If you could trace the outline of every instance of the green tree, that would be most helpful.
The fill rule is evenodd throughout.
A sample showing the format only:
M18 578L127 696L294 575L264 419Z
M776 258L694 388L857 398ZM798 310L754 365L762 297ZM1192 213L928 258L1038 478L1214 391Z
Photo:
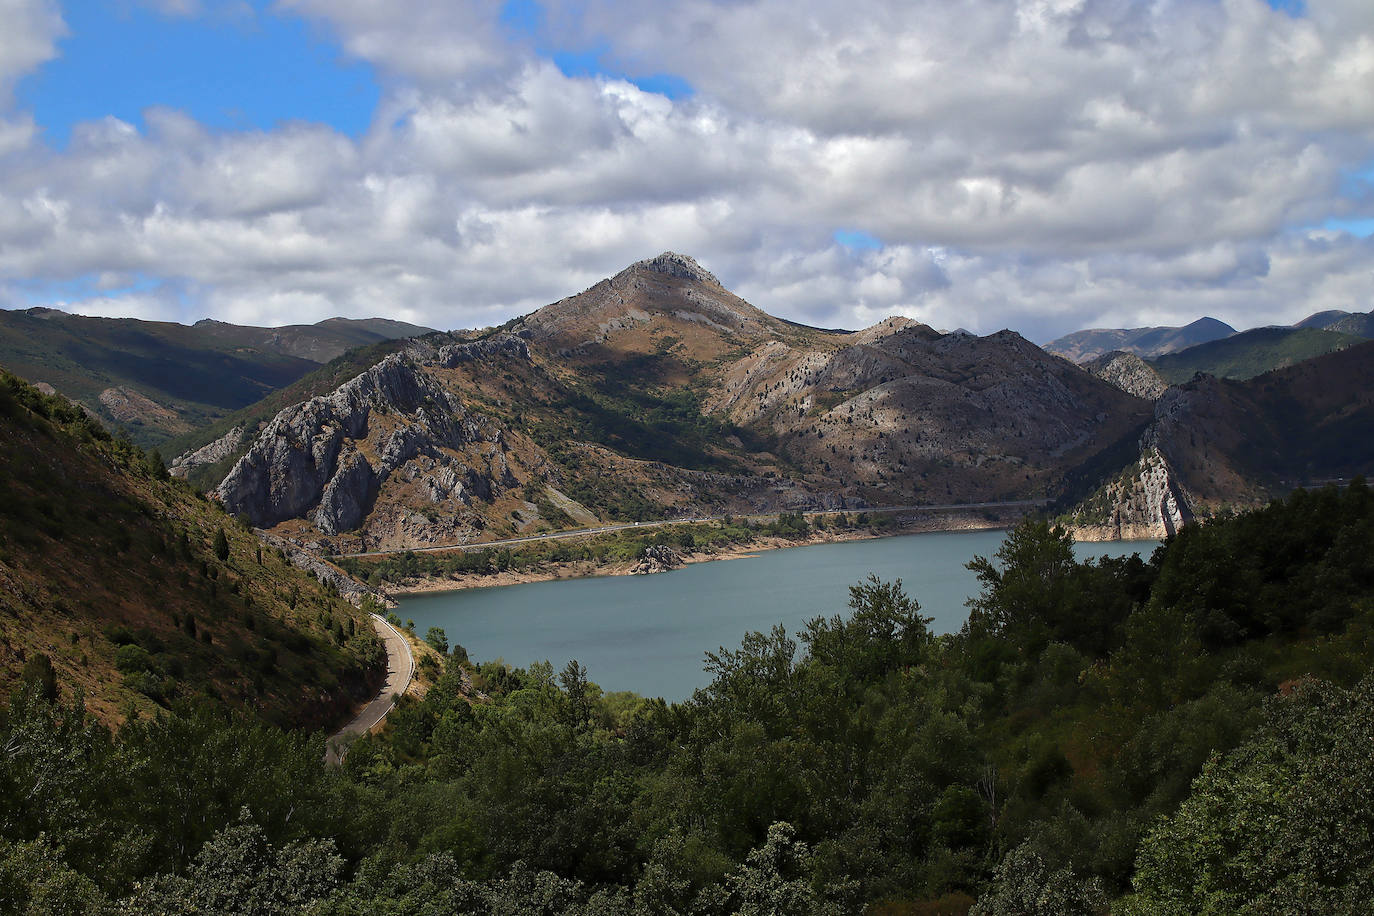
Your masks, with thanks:
M229 556L230 550L229 542L222 528L217 528L213 541L213 550L217 558L223 561L227 560Z
M57 675L49 656L44 653L35 653L26 660L21 673L21 679L23 683L35 685L39 696L43 699L50 702L56 701L58 697Z
M1212 758L1179 810L1152 831L1141 845L1134 882L1137 893L1124 911L1135 916L1172 916L1176 914L1363 913L1374 896L1374 719L1374 677L1368 677L1351 691L1318 680L1303 682L1289 696L1273 698L1266 708L1266 721L1251 739L1226 756Z
M425 638L425 642L442 655L446 655L449 651L449 643L444 629L436 626L431 626L427 631Z
M1082 880L1068 869L1050 870L1029 842L1019 846L1004 858L997 870L992 890L980 898L969 916L1104 916L1107 912L1106 898L1096 880Z
M795 839L796 831L789 823L779 822L769 826L765 844L750 852L746 860L727 881L731 899L729 912L738 916L838 916L840 909L816 891L808 878L813 858L807 845Z
M203 846L186 878L166 874L141 886L137 894L123 905L126 913L184 913L199 916L275 916L279 914L302 913L329 894L339 885L344 863L329 840L296 841L276 849L269 843L266 834L245 809L236 823L218 832Z
M1012 636L1034 648L1042 646L1068 609L1068 591L1076 565L1072 549L1073 538L1064 528L1041 521L1028 519L1012 529L995 555L997 563L978 555L966 567L975 573L982 589L980 595L969 600L970 615L965 628L975 636Z
M81 916L105 913L105 897L90 878L75 871L65 860L60 849L54 847L44 835L34 841L14 843L0 840L0 912L22 914L26 916Z

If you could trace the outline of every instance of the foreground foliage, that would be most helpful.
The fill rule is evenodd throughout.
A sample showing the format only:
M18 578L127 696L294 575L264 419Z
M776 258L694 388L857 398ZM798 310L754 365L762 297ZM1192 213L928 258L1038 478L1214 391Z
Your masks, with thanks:
M938 637L902 585L871 580L852 587L849 614L812 620L798 635L775 628L705 657L713 681L682 705L599 690L582 667L475 665L469 677L487 699L470 703L456 645L445 673L422 700L397 707L386 735L356 744L342 769L319 767L320 739L214 716L168 716L107 734L35 679L16 696L0 731L6 754L0 762L0 902L14 912L575 913L589 914L966 913L980 914L1354 912L1372 889L1374 681L1365 676L1374 653L1374 494L1359 480L1347 489L1298 494L1261 512L1186 530L1152 557L1075 562L1066 533L1035 521L1013 530L996 556L971 561L983 587L962 633Z

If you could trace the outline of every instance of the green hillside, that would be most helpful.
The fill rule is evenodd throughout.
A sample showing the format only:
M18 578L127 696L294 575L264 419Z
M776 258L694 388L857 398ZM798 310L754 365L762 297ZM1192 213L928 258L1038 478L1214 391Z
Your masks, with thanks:
M0 366L36 383L43 383L88 408L108 425L121 427L142 447L159 446L257 401L353 348L428 330L393 321L332 319L316 325L275 328L246 327L206 320L190 326L167 322L85 317L49 309L0 310Z
M162 465L125 440L114 438L66 399L42 394L10 373L0 374L0 690L8 689L36 659L45 658L68 691L80 687L88 708L106 723L168 709L238 709L279 724L320 727L334 723L374 689L381 671L382 650L365 615L298 570L187 485L169 479Z
M1269 327L1242 332L1230 337L1197 345L1149 360L1157 371L1170 385L1185 382L1199 372L1230 379L1249 379L1274 369L1290 366L1308 359L1361 343L1364 338L1315 328L1291 328Z

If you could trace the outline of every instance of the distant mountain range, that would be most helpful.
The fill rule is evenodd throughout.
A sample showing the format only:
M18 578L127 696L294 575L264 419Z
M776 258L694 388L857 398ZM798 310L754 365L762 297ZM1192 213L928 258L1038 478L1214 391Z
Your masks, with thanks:
M1213 318L1202 318L1183 327L1159 327L1128 329L1093 329L1074 332L1044 344L1045 349L1080 364L1087 363L1116 351L1132 353L1156 364L1167 378L1178 379L1183 366L1197 366L1192 370L1227 376L1232 371L1249 374L1230 377L1248 377L1348 345L1355 339L1374 339L1374 313L1352 313L1330 309L1313 315L1288 328L1273 326L1241 332ZM1241 338L1231 346L1202 351L1189 358L1171 358L1173 354L1234 337ZM1286 331L1291 340L1273 354L1274 361L1263 351L1274 349L1282 331ZM1293 333L1300 330L1332 332L1332 336ZM1253 358L1241 354L1251 345L1257 348ZM1219 372L1208 365L1221 366Z
M1246 379L1354 345L1374 337L1374 315L1329 311L1315 314L1291 327L1273 326L1238 332L1216 319L1204 318L1181 328L1099 329L1076 332L1048 343L1046 349L1073 360L1103 378L1136 395L1154 399L1170 384L1185 382L1199 372L1223 378Z
M1308 359L1362 343L1367 338L1313 327L1264 327L1241 332L1229 337L1196 345L1183 350L1161 355L1149 361L1153 367L1167 383L1176 384L1186 381L1199 372L1223 378L1245 380L1272 370L1294 365Z
M813 328L776 318L735 296L691 258L669 252L634 265L584 291L488 331L442 333L379 318L264 330L203 321L194 326L79 318L46 310L0 313L0 356L175 457L173 472L216 494L230 511L289 538L339 551L477 542L610 521L816 508L1041 500L1122 534L1157 536L1216 506L1257 501L1302 477L1360 466L1369 432L1358 408L1347 425L1321 426L1321 407L1299 422L1290 406L1308 395L1252 400L1253 427L1272 431L1264 463L1249 463L1239 438L1223 460L1190 452L1207 422L1190 420L1187 449L1174 434L1181 396L1198 418L1239 389L1193 379L1199 373L1269 384L1277 367L1350 366L1321 354L1368 351L1357 336L1330 329L1355 328L1368 316L1323 312L1292 328L1235 329L1209 318L1178 328L1085 331L1056 340L1062 354L1097 354L1078 367L1008 331L980 337L894 318L857 332ZM1353 456L1346 467L1331 453L1309 454L1339 426ZM1359 389L1332 379L1338 402L1359 405ZM1284 443L1280 431L1307 428L1310 441ZM1199 461L1220 481L1198 482Z
M85 317L51 309L36 308L18 311L0 310L0 366L77 401L106 423L126 429L137 444L151 447L206 425L232 411L254 403L353 348L395 338L430 333L430 329L384 319L330 319L317 324L267 328L245 327L205 319L191 326L165 322Z
M1084 363L1114 351L1124 351L1148 358L1178 351L1200 344L1232 336L1238 332L1231 326L1210 317L1203 317L1183 327L1152 327L1128 329L1093 329L1078 331L1046 343L1044 349L1062 356L1076 363Z

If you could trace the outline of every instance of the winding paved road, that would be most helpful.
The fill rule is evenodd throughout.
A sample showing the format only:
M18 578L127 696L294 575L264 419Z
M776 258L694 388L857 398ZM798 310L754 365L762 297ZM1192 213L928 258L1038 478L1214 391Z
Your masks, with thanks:
M385 645L388 659L387 678L382 691L354 719L327 741L325 761L331 764L341 763L350 743L379 724L395 705L396 697L405 691L414 676L414 657L405 638L392 625L379 615L372 614L372 623Z

